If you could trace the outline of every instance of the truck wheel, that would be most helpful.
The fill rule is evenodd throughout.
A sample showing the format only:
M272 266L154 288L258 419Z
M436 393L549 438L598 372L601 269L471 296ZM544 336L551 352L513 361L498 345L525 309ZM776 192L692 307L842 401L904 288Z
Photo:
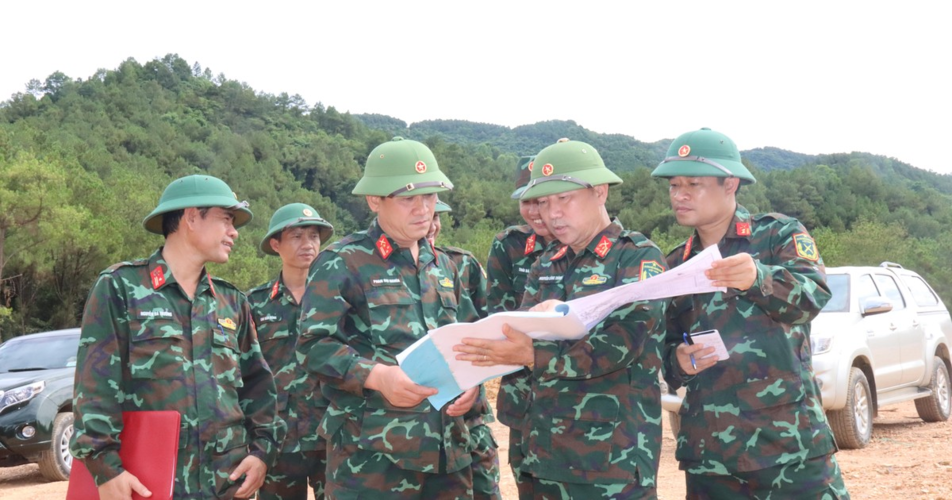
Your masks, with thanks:
M38 463L40 472L43 477L52 481L61 481L68 480L73 459L69 450L69 443L74 430L74 417L71 411L57 414L54 420L50 448L45 451L41 452Z
M934 366L930 388L933 394L929 397L916 399L915 404L918 415L926 422L937 422L946 421L949 417L952 410L952 389L950 389L950 379L947 367L942 359L935 357L933 361Z
M871 439L872 429L873 410L868 381L863 371L854 366L850 372L846 406L842 409L828 412L827 416L838 446L844 449L857 449L865 447Z

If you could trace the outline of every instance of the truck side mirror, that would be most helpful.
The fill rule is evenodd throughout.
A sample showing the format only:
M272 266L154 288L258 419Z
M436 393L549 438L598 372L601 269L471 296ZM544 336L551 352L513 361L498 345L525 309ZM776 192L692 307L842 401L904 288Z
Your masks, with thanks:
M866 299L865 299L861 305L861 313L864 317L866 316L884 313L892 310L893 306L890 300L884 297L871 297Z

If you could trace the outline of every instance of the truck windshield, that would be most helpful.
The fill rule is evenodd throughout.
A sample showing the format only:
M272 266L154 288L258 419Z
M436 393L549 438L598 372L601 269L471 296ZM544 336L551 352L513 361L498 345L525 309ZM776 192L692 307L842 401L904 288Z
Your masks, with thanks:
M828 303L822 309L823 312L845 312L849 310L850 289L849 288L849 276L844 274L831 274L827 276L826 281L832 292L832 296Z
M77 352L79 335L70 335L31 339L29 335L11 340L0 345L0 373L24 370L64 368L74 366Z

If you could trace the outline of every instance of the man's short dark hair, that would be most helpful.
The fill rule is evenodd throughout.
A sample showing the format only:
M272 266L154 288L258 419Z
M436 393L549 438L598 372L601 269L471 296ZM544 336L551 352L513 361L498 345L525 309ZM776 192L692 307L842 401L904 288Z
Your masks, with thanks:
M176 210L165 213L162 217L162 231L163 237L167 238L171 234L177 231L181 219L184 214L184 209ZM204 219L211 207L197 207L201 217Z

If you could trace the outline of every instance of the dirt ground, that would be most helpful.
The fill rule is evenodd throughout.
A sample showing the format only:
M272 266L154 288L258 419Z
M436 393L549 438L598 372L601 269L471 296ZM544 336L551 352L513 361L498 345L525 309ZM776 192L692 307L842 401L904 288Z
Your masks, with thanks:
M874 424L872 443L862 450L841 451L836 455L843 471L845 481L853 499L909 499L952 500L952 421L935 424L925 424L918 418L913 402L883 408ZM65 498L67 482L48 483L40 476L36 465L26 465L18 467L0 469L0 497L4 500L59 500ZM673 456L674 442L666 426L659 472L659 499L670 499L684 498L683 476ZM506 499L517 499L516 490L507 465L503 464L502 490ZM500 446L500 455L504 460L507 454L508 432L504 426L494 425L493 429Z

